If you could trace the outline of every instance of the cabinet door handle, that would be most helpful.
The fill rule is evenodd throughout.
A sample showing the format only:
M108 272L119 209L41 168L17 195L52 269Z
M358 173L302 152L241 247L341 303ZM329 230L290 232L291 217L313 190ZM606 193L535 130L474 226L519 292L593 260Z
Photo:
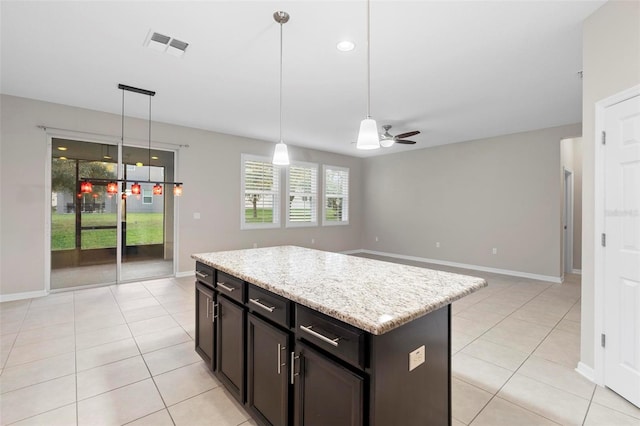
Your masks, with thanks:
M208 277L209 275L197 270L196 269L195 273L198 277L203 278L203 279Z
M206 317L209 318L209 301L210 301L208 297L206 297Z
M284 347L279 343L277 345L277 352L278 350L277 357L277 364L278 362L277 371L278 375L282 374L281 373L281 367L286 365L286 363L282 363L281 356L282 351L287 349Z
M295 360L300 358L300 356L296 356L295 354L296 353L292 351L290 357L291 355L291 366L290 364L291 376L290 382L293 386L294 382L294 378L299 375L299 373L295 373Z
M276 307L270 306L268 306L260 302L260 299L251 299L250 297L249 302L271 313L272 312L276 309Z
M218 318L219 312L219 304L213 304L213 299L212 302L212 322L215 322L215 319Z
M217 282L218 287L219 287L229 292L231 292L235 290L235 288L233 287L226 286L225 283L221 282Z
M300 329L315 337L316 337L325 342L330 344L335 347L338 347L339 343L337 342L342 338L338 337L332 339L317 332L312 329L313 325L305 326L300 325Z

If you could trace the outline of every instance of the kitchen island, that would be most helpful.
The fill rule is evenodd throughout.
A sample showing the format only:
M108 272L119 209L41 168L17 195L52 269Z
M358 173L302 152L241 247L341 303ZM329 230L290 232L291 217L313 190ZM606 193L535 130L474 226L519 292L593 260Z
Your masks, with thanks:
M251 413L260 424L287 425L442 425L451 424L451 400L450 303L487 285L484 279L474 277L292 246L276 247L195 254L197 283L196 290L196 349L227 388Z

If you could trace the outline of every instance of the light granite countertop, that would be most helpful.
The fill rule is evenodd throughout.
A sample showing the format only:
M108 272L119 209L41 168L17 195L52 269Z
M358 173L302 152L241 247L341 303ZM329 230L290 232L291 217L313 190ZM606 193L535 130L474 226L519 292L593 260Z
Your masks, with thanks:
M323 313L375 335L382 334L446 305L486 286L486 281L481 278L375 260L353 256L292 246L273 247L193 254L192 258L212 267L225 272L298 303Z

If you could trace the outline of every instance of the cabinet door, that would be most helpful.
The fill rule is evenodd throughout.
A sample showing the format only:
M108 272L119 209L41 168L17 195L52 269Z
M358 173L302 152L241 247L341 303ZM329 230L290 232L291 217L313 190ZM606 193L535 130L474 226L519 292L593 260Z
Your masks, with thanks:
M247 335L247 402L252 411L260 417L263 423L276 426L289 424L289 368L288 355L290 351L289 344L289 333L278 328L260 319L252 314L248 314Z
M214 302L214 292L198 282L196 285L196 332L195 347L196 351L210 367L212 370L214 367Z
M217 326L216 330L217 338L216 352L217 356L216 369L217 376L227 385L227 389L242 403L244 403L245 357L245 309L241 306L237 305L233 302L224 296L218 294L217 305Z
M296 341L295 363L294 370L298 372L294 378L295 386L295 424L299 426L322 426L333 425L358 426L363 424L363 378L300 342Z

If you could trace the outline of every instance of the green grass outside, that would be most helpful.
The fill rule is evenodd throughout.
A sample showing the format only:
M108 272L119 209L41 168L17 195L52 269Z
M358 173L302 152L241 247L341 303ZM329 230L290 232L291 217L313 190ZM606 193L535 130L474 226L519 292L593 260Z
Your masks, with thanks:
M127 213L127 228L126 237L128 246L136 245L163 244L163 213ZM51 250L66 250L75 248L75 214L57 214L52 214ZM82 249L90 249L116 247L116 229L106 229L102 230L82 230ZM82 215L82 226L116 226L116 213L91 213Z

